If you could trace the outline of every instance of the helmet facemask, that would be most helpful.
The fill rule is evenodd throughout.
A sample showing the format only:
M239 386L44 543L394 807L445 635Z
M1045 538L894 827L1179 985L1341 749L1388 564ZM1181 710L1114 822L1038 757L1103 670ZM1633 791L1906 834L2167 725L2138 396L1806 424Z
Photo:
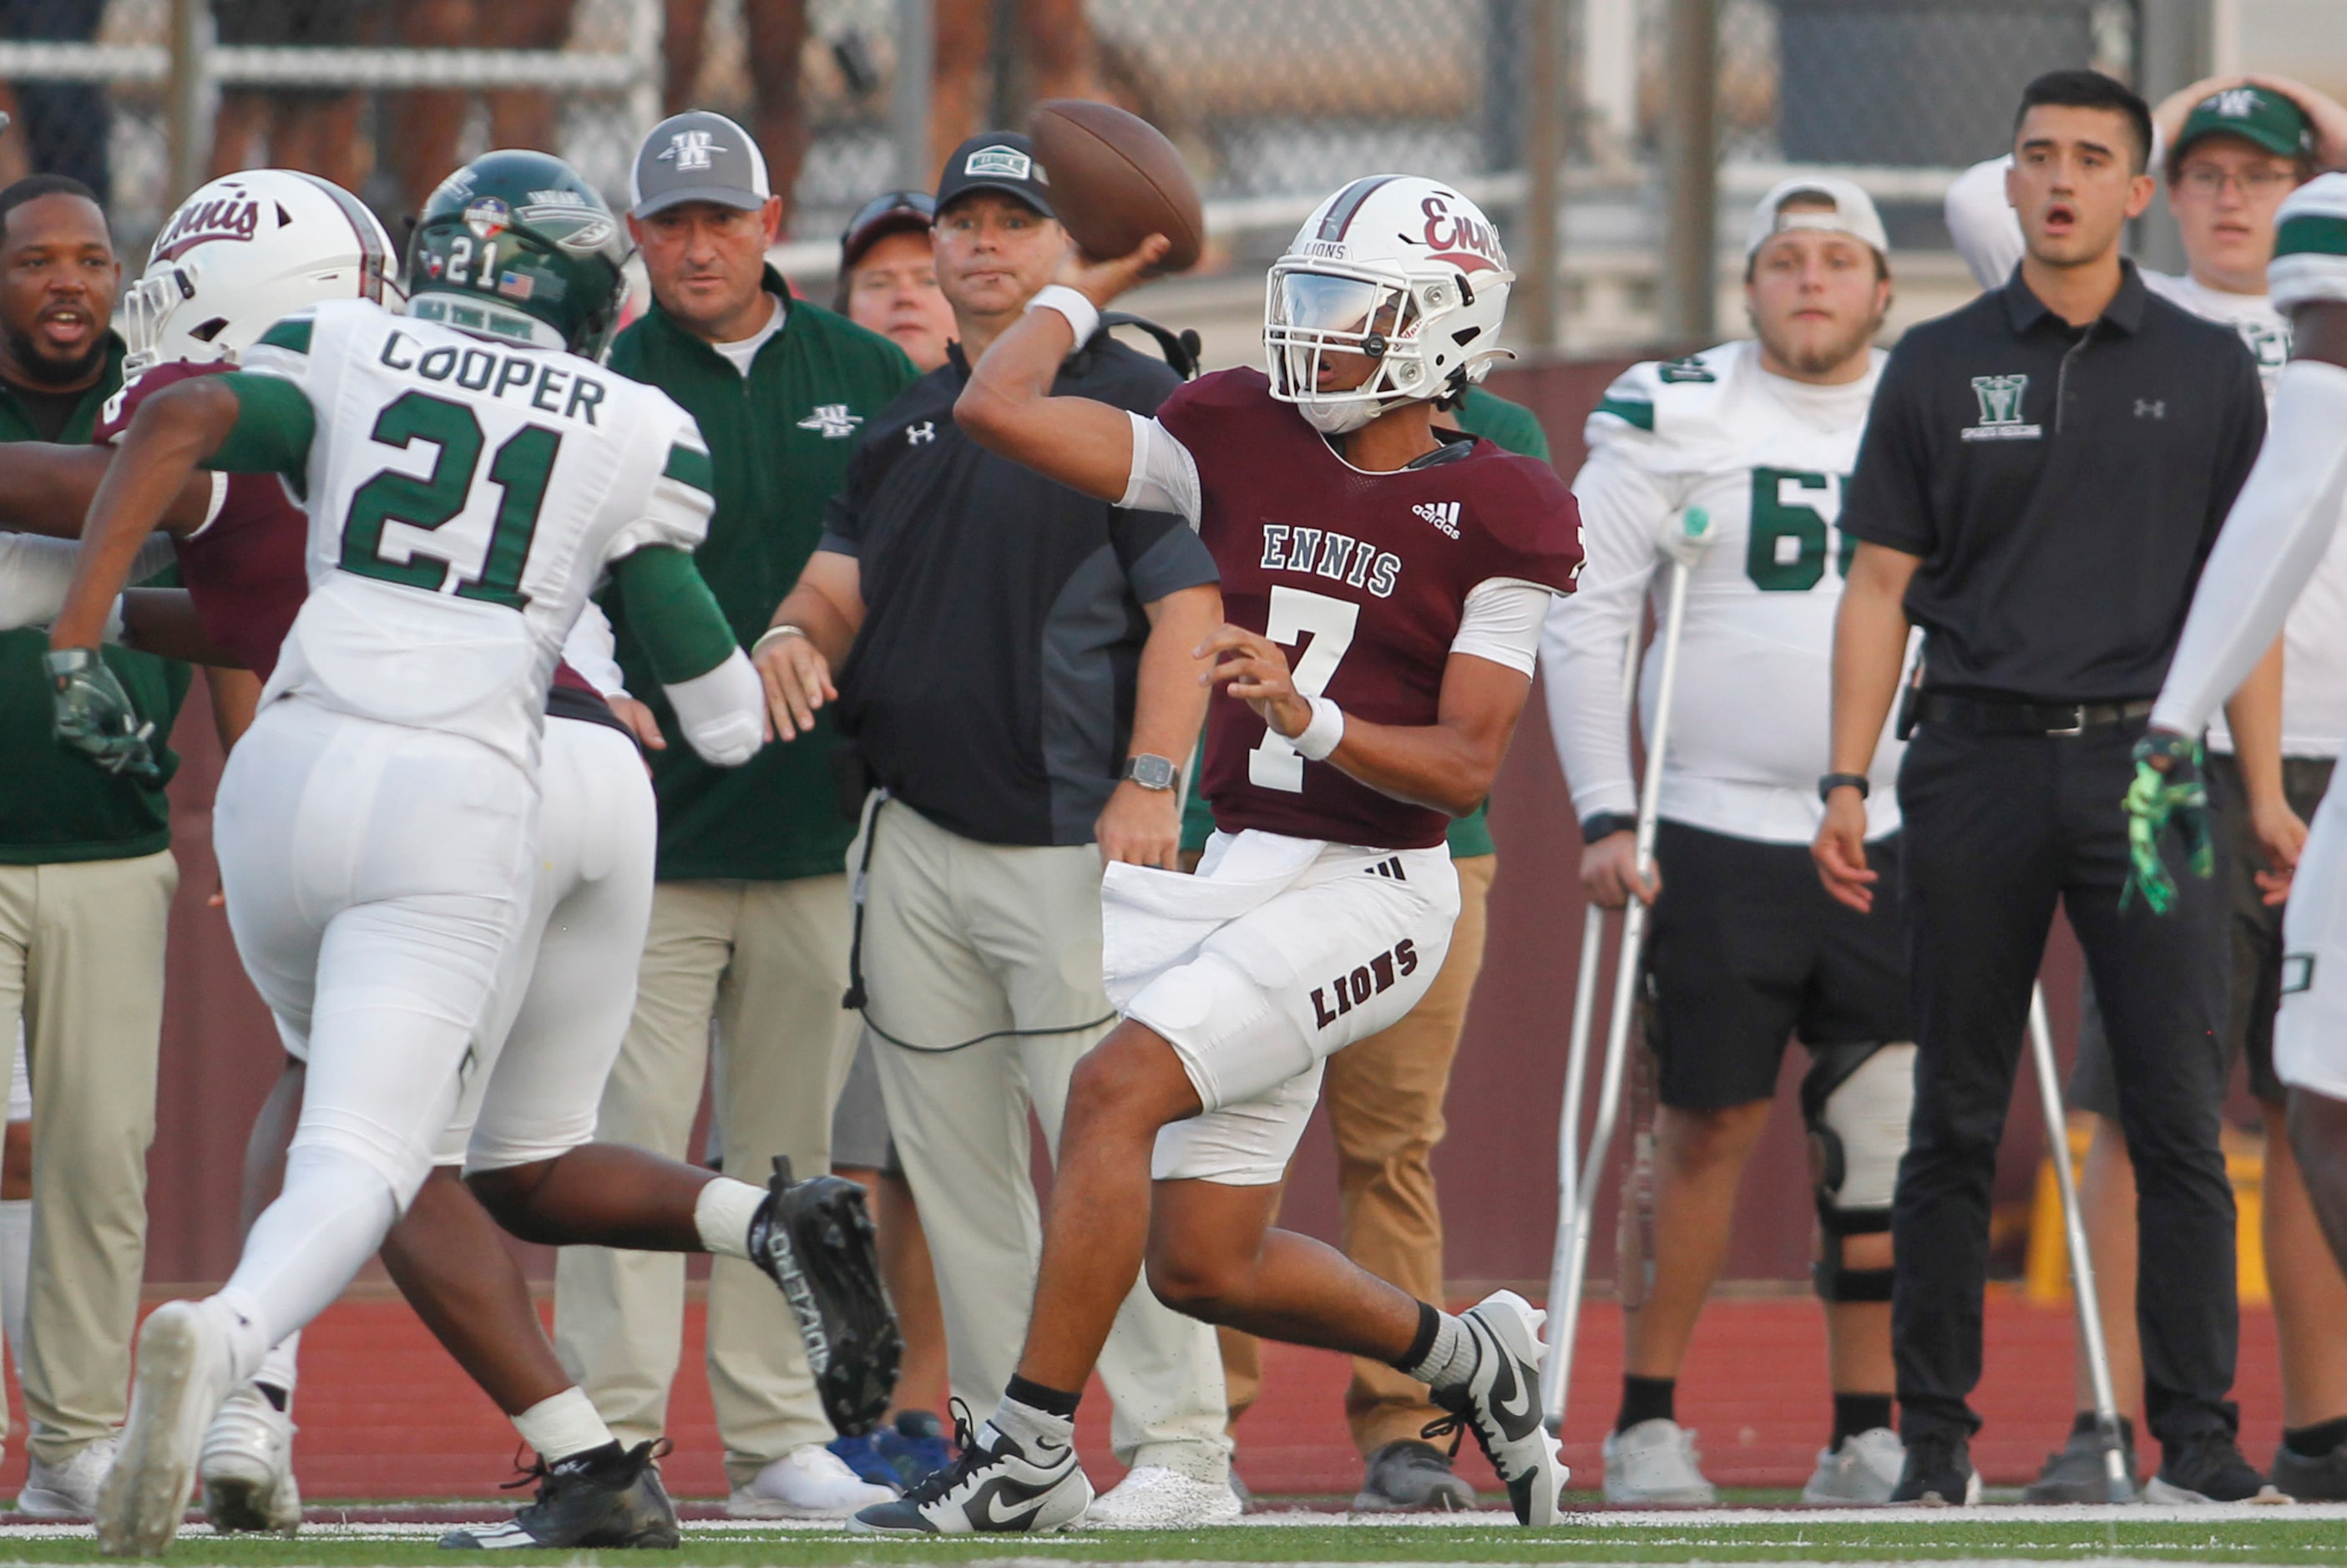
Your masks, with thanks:
M1465 281L1459 275L1409 277L1387 270L1324 260L1281 260L1268 274L1264 336L1271 394L1276 399L1295 405L1315 428L1328 436L1350 432L1408 402L1438 398L1463 387L1465 360L1438 374L1424 347L1443 318L1460 309ZM1341 388L1323 384L1324 370L1345 371L1337 356L1354 356L1372 363L1368 374L1356 387Z
M127 346L122 370L126 378L136 376L165 359L164 339L176 312L197 297L197 267L182 263L154 269L128 284L118 300L115 321ZM191 350L180 356L190 361L215 361L228 357L228 349L211 343L226 318L218 318L197 325L188 336L199 343L213 346L208 357Z

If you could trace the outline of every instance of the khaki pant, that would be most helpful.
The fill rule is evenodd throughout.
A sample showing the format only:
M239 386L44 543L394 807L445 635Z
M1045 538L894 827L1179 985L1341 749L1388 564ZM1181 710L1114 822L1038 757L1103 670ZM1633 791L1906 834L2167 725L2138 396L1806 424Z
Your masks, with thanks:
M1014 1370L1025 1337L1041 1246L1039 1204L1030 1178L1030 1109L1055 1150L1074 1063L1114 1022L1102 989L1101 861L1094 846L991 846L949 833L897 802L876 812L862 957L875 1057L896 1144L922 1214L941 1297L953 1393L979 1413L991 1409ZM1210 1328L1163 1307L1139 1281L1120 1311L1098 1368L1112 1401L1112 1442L1120 1461L1159 1466L1214 1483L1226 1477L1225 1395ZM991 1040L946 1053L935 1048L1010 1031L1053 1030Z
M126 859L0 866L0 1033L21 1014L26 1022L34 1101L33 1220L26 1343L19 1348L33 1456L45 1464L60 1465L90 1440L111 1434L124 1419L146 1242L146 1155L153 1136L168 913L179 880L175 858L164 851Z
M801 1177L828 1170L830 1114L855 1042L854 1014L840 1009L851 915L845 876L776 881L670 881L657 886L632 1020L601 1101L596 1136L684 1160L710 1061L712 1019L724 1058L716 1096L727 1175L764 1186L774 1154L789 1155ZM621 1442L631 1444L661 1435L682 1343L686 1271L681 1255L579 1246L562 1249L557 1265L556 1342L562 1358ZM738 1486L792 1449L831 1440L790 1315L773 1282L748 1261L718 1257L711 1265L707 1342L708 1376L729 1473Z
M1458 858L1460 908L1448 955L1430 991L1400 1022L1328 1058L1322 1090L1338 1153L1341 1248L1359 1266L1423 1300L1440 1305L1443 1292L1443 1235L1430 1157L1447 1132L1442 1109L1449 1076L1485 947L1487 904L1497 856ZM1393 1440L1419 1438L1423 1426L1444 1416L1427 1400L1426 1388L1381 1362L1357 1358L1346 1399L1347 1417L1357 1447L1364 1458ZM1261 1392L1260 1346L1253 1337L1225 1328L1219 1335L1234 1424Z

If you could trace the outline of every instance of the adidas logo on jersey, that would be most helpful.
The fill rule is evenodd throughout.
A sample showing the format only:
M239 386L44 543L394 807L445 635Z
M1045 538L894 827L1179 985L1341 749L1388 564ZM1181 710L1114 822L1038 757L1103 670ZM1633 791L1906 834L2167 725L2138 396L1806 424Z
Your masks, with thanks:
M1412 507L1412 513L1454 540L1460 538L1459 521L1462 503L1450 501L1418 504Z

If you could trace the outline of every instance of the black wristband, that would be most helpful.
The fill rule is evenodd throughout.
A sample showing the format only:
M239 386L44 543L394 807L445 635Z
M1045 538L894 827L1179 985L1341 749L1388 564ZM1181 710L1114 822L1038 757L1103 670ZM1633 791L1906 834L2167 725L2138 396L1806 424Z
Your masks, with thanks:
M1581 831L1584 845L1593 845L1617 833L1636 831L1637 823L1635 816L1619 812L1601 811L1591 815L1581 822Z
M1870 781L1866 774L1852 773L1828 773L1820 777L1818 783L1819 794L1821 801L1828 800L1834 790L1848 785L1856 789L1861 800L1867 799L1870 792Z

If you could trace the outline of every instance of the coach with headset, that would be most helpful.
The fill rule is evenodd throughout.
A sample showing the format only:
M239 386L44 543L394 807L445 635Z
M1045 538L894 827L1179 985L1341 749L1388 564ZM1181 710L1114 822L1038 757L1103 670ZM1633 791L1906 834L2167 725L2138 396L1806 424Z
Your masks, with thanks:
M1190 651L1221 621L1216 568L1194 532L1176 518L1111 507L1054 484L965 438L952 415L972 364L1055 274L1068 246L1026 138L994 132L957 149L937 192L937 278L957 321L950 357L871 422L816 552L755 651L779 736L804 732L834 692L853 767L881 789L850 862L864 880L856 989L899 1153L931 1238L955 1392L982 1409L1016 1368L1041 1245L1037 1202L1029 1176L1029 1110L1055 1142L1074 1062L1116 1020L1102 992L1100 888L1104 860L1173 866L1178 855L1180 779L1204 713ZM1176 1527L1233 1520L1222 1378L1211 1328L1174 1315L1136 1285L1101 1363L1114 1406L1113 1443L1133 1473L1093 1506L1092 1522ZM1102 333L1069 356L1057 389L1150 414L1179 381L1174 370Z

